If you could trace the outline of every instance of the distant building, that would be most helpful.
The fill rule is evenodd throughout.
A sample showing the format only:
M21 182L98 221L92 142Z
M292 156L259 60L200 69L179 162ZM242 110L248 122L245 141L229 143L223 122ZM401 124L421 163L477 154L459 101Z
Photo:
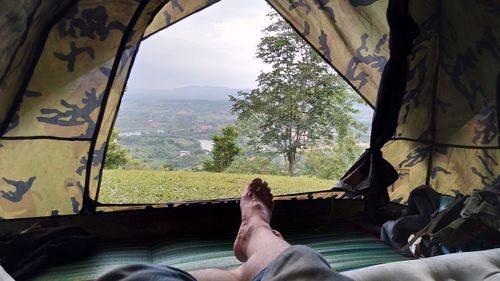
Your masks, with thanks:
M189 151L188 151L183 150L179 151L179 156L181 157L190 156L191 154L191 152Z

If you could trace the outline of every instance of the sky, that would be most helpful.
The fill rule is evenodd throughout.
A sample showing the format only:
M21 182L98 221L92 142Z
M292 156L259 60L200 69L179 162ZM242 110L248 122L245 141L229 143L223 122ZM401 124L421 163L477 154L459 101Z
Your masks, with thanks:
M255 58L255 52L261 36L261 30L270 23L266 16L272 9L264 0L223 0L183 20L145 40L141 45L128 82L128 87L139 89L169 89L187 86L220 86L238 89L249 89L258 86L255 81L261 70L270 69L259 60Z

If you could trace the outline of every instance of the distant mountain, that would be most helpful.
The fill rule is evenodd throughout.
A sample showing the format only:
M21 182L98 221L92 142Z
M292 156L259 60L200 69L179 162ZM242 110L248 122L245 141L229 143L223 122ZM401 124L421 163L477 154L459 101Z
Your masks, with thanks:
M225 87L211 86L189 86L185 87L170 89L144 89L128 88L124 97L124 105L128 104L131 105L139 101L143 102L152 103L167 101L221 101L228 102L229 100L228 96L231 95L237 96L238 91L249 91L249 89L234 89ZM363 103L353 105L355 109L360 110L355 116L355 118L369 127L371 125L373 109L365 103Z
M172 89L160 89L156 90L148 89L140 89L128 88L124 96L124 99L129 100L179 100L196 100L219 101L229 101L228 95L235 95L242 89L233 89L224 87L210 86L187 86L189 87L184 87Z
M121 129L122 133L140 133L148 135L160 135L201 139L209 139L211 135L220 132L220 128L235 121L235 116L231 114L231 105L228 95L237 95L239 89L233 89L225 87L205 86L190 86L173 89L165 89L159 90L128 88L125 94L120 110L120 114L117 120L116 126ZM361 142L368 142L373 110L365 103L353 105L359 112L353 116L357 121L365 125L369 129L359 137Z

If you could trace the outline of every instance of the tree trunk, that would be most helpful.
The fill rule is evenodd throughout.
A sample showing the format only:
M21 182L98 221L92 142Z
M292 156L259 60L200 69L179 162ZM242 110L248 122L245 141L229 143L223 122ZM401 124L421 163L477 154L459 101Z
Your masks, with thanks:
M288 176L293 177L294 175L295 157L295 153L288 153L286 157L287 163L288 161Z

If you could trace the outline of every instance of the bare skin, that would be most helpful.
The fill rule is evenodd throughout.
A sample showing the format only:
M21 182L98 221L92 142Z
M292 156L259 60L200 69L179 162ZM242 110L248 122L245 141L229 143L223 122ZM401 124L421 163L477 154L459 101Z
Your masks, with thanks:
M258 178L250 182L242 194L240 202L240 208L242 217L240 227L233 247L236 258L243 263L238 268L229 271L214 269L208 269L190 272L198 281L250 281L272 261L286 249L290 246L283 238L279 232L271 229L270 224L272 215L273 201L273 197L267 183Z

